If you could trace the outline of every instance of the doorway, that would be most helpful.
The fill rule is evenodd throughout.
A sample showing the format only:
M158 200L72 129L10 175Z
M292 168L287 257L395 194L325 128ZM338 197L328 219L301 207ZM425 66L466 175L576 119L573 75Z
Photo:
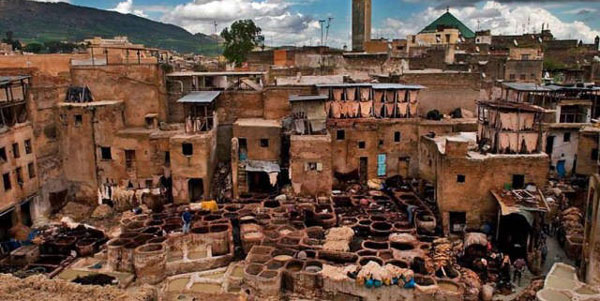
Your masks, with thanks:
M545 151L550 157L553 151L553 148L554 144L555 136L548 136L546 139L546 147Z
M248 187L250 193L271 193L274 189L270 181L269 174L265 172L248 172L247 177L248 175Z
M368 158L366 157L360 157L359 162L359 177L361 182L366 182L368 177Z
M240 161L244 161L246 160L248 156L247 149L247 139L245 138L240 138L238 139L239 145L239 159Z
M398 173L401 177L405 179L408 178L409 168L409 162L410 158L408 157L400 157L398 160Z
M193 178L195 179L190 179L188 182L188 189L190 200L190 202L197 202L202 201L204 193L204 190L203 179L197 178Z

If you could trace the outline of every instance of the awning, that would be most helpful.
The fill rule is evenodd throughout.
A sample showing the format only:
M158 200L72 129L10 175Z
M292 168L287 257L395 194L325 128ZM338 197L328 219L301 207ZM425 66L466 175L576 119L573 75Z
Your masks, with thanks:
M209 104L213 102L221 93L221 91L193 91L195 92L191 92L185 96L176 101L179 103L190 103Z
M276 163L268 161L247 160L246 163L246 168L245 168L247 172L260 172L273 173L277 173L281 172L280 166Z

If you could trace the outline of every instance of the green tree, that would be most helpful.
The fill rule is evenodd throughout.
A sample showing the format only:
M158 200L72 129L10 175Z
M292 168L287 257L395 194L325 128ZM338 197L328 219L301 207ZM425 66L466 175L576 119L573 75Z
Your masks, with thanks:
M30 43L23 47L23 50L26 52L37 53L41 53L44 48L42 44L36 43Z
M261 28L257 26L252 20L238 20L232 24L230 28L226 28L222 31L221 36L225 41L223 54L230 62L234 62L238 66L245 61L248 54L256 47L264 43L264 38L261 34Z

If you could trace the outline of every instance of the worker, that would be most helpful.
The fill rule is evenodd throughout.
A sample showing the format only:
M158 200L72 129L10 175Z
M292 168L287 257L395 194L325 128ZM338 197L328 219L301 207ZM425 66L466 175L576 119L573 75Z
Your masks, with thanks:
M192 214L189 209L190 208L186 208L182 214L183 227L182 231L184 234L189 233L192 219Z
M526 264L525 260L523 258L519 258L513 263L515 270L514 268L513 277L513 282L514 282L519 286L520 286L522 275L522 273ZM518 281L517 279L518 277Z
M412 226L414 219L414 215L417 208L418 210L418 206L409 204L406 209L408 217L409 224L411 224Z

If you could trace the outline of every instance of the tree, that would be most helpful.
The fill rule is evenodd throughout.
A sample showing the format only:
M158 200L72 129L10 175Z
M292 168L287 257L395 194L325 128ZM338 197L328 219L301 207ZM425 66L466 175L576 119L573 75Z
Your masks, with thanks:
M44 48L42 44L36 43L30 43L23 47L23 49L24 51L38 54L41 53Z
M261 28L256 26L256 24L251 20L238 20L232 24L230 28L226 28L222 31L221 36L225 41L223 54L230 62L234 62L238 67L245 61L248 54L256 47L264 43L264 38L261 34Z
M6 38L2 39L2 42L8 44L12 45L12 46L14 50L19 50L21 49L21 45L20 41L16 40L13 39L13 33L12 31L8 31L4 34L6 34Z

